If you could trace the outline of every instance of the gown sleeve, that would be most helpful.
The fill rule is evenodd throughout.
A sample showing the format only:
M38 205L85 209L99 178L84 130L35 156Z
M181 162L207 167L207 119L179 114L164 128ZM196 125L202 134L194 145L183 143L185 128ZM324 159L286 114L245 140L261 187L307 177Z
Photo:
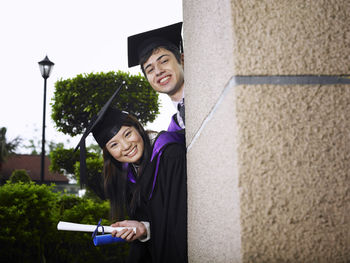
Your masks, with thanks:
M149 205L151 230L151 238L155 262L187 262L187 187L186 164L186 149L184 145L176 144L169 144L163 152L160 161L158 173L155 186L152 197L149 201Z

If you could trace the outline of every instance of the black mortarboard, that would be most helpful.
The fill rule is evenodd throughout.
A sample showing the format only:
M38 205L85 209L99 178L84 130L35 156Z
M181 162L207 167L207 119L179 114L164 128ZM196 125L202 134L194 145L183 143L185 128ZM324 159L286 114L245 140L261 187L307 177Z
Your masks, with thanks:
M119 110L111 106L112 102L116 97L123 85L123 83L114 93L98 113L92 120L89 124L82 137L75 149L75 152L80 146L80 180L81 188L87 182L86 173L86 149L85 140L88 135L92 132L95 139L102 149L108 141L115 135L117 134L121 127L125 118L129 114Z
M131 67L139 65L140 58L150 51L160 46L171 44L175 45L182 52L183 49L182 44L182 38L181 34L182 26L182 21L168 26L145 32L141 33L128 37L128 66Z

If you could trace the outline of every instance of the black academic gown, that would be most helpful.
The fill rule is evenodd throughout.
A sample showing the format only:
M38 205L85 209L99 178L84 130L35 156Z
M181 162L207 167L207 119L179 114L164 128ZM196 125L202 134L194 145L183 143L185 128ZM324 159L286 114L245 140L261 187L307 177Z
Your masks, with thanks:
M143 192L146 193L145 198L147 205L146 210L147 210L151 231L151 237L150 241L152 258L152 263L182 263L187 262L187 187L186 164L186 149L184 144L173 143L167 145L161 156L157 176L154 185L154 173L156 169L157 158L154 159L147 167L143 176L147 177L147 184ZM152 195L150 199L150 192Z
M152 263L152 259L150 241L142 242L138 240L134 240L136 241L131 242L128 256L126 260L126 263ZM149 222L148 213L146 210L146 203L142 200L140 206L139 204L133 212L129 211L130 219L133 220L141 221L145 221ZM133 182L128 182L128 190L129 192L133 191L136 186ZM132 172L134 173L136 179L136 175L133 170ZM129 201L131 198L131 196L129 196Z

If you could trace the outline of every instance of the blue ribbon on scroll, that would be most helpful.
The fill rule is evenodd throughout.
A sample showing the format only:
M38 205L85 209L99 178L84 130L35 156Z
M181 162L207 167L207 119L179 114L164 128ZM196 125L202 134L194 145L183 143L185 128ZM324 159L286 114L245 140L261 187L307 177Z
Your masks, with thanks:
M101 224L102 219L100 219L97 225L95 230L92 234L93 242L95 246L105 245L106 244L110 244L118 242L127 242L123 239L118 237L114 237L110 234L104 234L104 228ZM98 235L98 230L100 226L102 229L102 235Z

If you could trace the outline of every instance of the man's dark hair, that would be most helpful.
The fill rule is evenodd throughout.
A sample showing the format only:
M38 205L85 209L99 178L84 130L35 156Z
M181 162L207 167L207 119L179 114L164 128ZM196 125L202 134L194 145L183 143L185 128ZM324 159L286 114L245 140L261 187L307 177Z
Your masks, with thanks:
M173 53L175 57L179 64L181 64L181 55L180 51L178 47L174 45L169 43L168 45L163 45L155 47L157 48L152 49L144 54L145 55L141 56L139 63L141 67L141 69L145 77L146 77L146 73L145 73L143 65L149 58L153 53L156 50L163 48Z

